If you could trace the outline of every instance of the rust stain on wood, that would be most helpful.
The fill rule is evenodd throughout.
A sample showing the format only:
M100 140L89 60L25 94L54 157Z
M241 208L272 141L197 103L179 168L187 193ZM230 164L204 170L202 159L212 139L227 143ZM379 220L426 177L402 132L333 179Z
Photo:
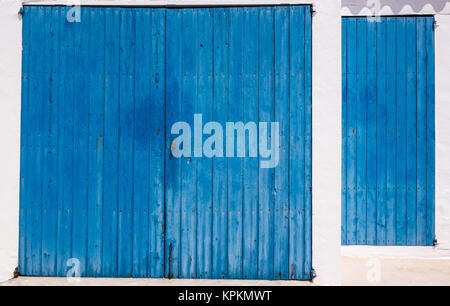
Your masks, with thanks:
M177 150L177 146L175 141L173 141L171 145L171 149L172 151L176 151Z
M98 152L101 153L102 147L102 135L100 135L99 138L99 146L98 144L99 149Z
M169 255L168 259L169 263L169 270L168 277L169 279L173 279L172 266L172 262L173 260L172 255L173 249L173 245L171 242L169 245Z

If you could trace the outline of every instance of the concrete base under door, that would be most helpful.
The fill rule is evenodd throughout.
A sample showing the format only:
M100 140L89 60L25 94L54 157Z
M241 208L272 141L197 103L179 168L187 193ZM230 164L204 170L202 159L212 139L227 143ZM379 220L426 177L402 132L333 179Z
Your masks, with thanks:
M71 283L65 278L28 277L20 277L0 284L0 286L312 286L313 283L305 281L260 281L238 280L186 280L150 279L128 279L84 278L77 282Z
M342 256L342 285L347 286L450 286L450 259L434 259L412 258L392 258L370 257L352 257Z
M450 285L450 259L397 258L369 257L370 256L362 257L342 256L342 284L348 286L398 286L402 285L413 286L425 285L424 286ZM315 285L311 282L299 281L252 281L230 280L178 280L156 279L103 279L85 278L81 279L79 283L71 283L65 278L25 277L21 277L0 284L0 286L73 286L81 285L86 286L310 286Z

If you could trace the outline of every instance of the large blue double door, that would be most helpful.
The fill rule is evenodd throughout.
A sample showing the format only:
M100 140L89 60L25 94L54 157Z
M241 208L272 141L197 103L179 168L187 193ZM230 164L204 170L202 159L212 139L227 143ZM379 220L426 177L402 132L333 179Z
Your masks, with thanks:
M20 271L22 275L55 276L77 275L93 277L146 277L256 279L311 279L311 10L309 6L202 8L82 8L25 6L23 22L23 56L20 235ZM177 134L172 132L174 125L182 121L193 130L189 138L194 145L195 115L201 115L205 127L208 122L214 122L225 128L228 122L278 123L279 130L278 161L273 167L260 167L266 156L251 154L253 143L248 143L242 157L196 155L192 144L192 155L177 157L173 150Z
M434 192L435 188L435 109L434 17L414 17L342 18L343 91L342 128L343 133L342 186L342 243L346 245L415 245L422 246L433 245L435 234Z

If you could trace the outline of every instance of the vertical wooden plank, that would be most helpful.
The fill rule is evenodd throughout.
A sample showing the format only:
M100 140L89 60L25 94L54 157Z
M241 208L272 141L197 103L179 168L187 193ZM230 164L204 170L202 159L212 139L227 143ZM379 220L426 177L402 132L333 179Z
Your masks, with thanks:
M228 265L227 246L228 237L227 236L227 196L228 192L227 177L227 159L216 155L217 158L213 158L213 171L214 175L213 184L213 262L213 270L212 277L215 279L226 277ZM227 115L229 92L229 82L228 78L229 64L229 10L225 8L216 8L214 11L214 69L215 73L214 78L214 93L213 120L218 122L224 127L227 120Z
M149 232L139 230L143 228L146 210L149 200L148 191L148 151L149 145L147 119L149 115L149 111L146 107L145 98L149 96L149 79L146 80L150 68L148 51L148 47L145 42L145 36L150 36L149 25L144 18L145 14L143 9L134 9L135 19L134 25L135 39L135 61L134 84L134 104L133 119L135 131L133 137L133 166L134 164L132 192L133 193L132 230L132 273L133 277L142 277L142 271L146 275L147 265L147 260L142 260L141 253L141 246L148 238ZM144 53L147 46L147 54Z
M76 94L76 107L74 107L74 166L75 164L73 182L74 189L73 229L72 238L73 242L72 251L72 256L80 261L80 270L82 277L87 275L88 220L88 203L89 155L88 151L89 145L89 124L90 82L85 80L90 80L90 56L89 52L90 36L90 14L88 8L81 8L81 23L75 23L75 38L76 62L74 68L74 91Z
M233 279L242 279L242 259L243 235L242 228L243 190L243 158L236 155L238 146L245 146L245 136L242 142L238 143L237 133L233 131L235 139L233 144L234 148L233 156L237 156L237 158L232 158L228 157L228 197L228 254L228 273L227 277ZM230 39L229 76L230 92L228 112L228 122L243 122L244 111L243 106L243 78L242 74L244 49L243 48L243 12L242 8L230 8Z
M29 115L30 99L29 91L30 83L29 71L30 67L30 62L31 34L30 36L32 18L29 7L25 7L25 13L23 21L22 36L22 72L21 107L21 141L20 164L20 200L19 223L20 238L19 239L19 272L23 275L25 275L27 270L26 268L27 244L29 240L29 236L27 234L28 225L27 220L29 199L27 191L30 177L29 172L31 167L28 164L28 156L30 151L29 140L29 132L30 134L28 119Z
M348 74L347 78L348 94L347 107L347 244L356 244L357 218L356 180L357 162L356 142L357 138L357 124L356 120L357 114L357 54L357 19L349 19L347 25L347 58L348 56L347 65Z
M341 30L342 36L342 83L342 152L341 197L341 241L342 245L347 245L347 201L346 203L347 195L347 126L347 114L348 84L347 75L348 77L347 64L348 59L347 52L347 25L349 18L342 18Z
M386 245L386 166L387 144L386 139L387 131L386 127L387 121L387 97L386 93L387 87L387 80L386 76L387 70L387 46L386 42L387 36L386 30L387 22L384 17L377 25L377 110L376 114L377 118L377 245Z
M259 122L265 122L267 125L267 147L275 140L271 138L270 125L273 121L274 105L274 79L273 75L274 63L274 26L273 22L274 18L272 8L260 8L260 19L259 64ZM273 279L273 214L272 214L274 202L273 193L274 184L273 180L274 176L274 172L273 168L264 169L260 166L259 175L259 195L260 199L259 206L259 239L258 274L258 279ZM304 175L299 175L303 180L300 184L304 184ZM299 111L304 111L303 105L299 107ZM260 155L260 164L265 158ZM299 194L302 194L303 189L298 189ZM259 130L259 137L263 137L262 133ZM302 160L300 165L304 165L304 160ZM261 146L261 138L258 139ZM300 38L301 43L305 41ZM299 18L304 17L300 14ZM304 170L301 167L300 171ZM299 153L305 152L303 150Z
M406 102L407 92L406 82L407 78L406 71L407 66L406 61L406 19L405 17L399 17L397 23L397 81L397 101L396 99L397 107L397 163L396 171L397 183L396 212L396 245L406 245L406 205L407 201L406 194L407 194L406 187L406 165L407 159L406 120L407 106Z
M181 278L196 278L196 232L197 228L196 221L196 204L197 200L196 185L196 160L191 157L181 159L182 167L181 229ZM187 122L191 128L194 126L194 122L195 100L197 88L197 60L196 56L197 38L196 9L182 9L182 34L182 71L183 75L182 84L182 115L183 121Z
M135 61L135 102L134 121L135 127L134 140L134 175L133 192L134 196L133 201L133 277L146 277L148 269L149 241L149 236L154 234L150 231L144 229L149 229L149 212L150 200L149 193L151 186L149 180L150 176L149 159L149 151L151 144L151 131L149 127L151 119L150 115L151 103L149 99L150 95L150 75L151 71L150 62L152 58L150 40L151 42L151 22L150 9L135 9L135 28L136 41L135 52L136 56Z
M32 231L32 204L31 206L32 198L32 177L34 168L32 163L33 149L33 145L34 141L33 136L34 134L32 129L33 127L31 120L32 116L31 111L32 104L34 101L34 95L30 94L34 91L33 77L34 65L29 64L27 75L29 97L28 95L27 133L27 153L25 157L27 170L26 171L26 177L28 178L26 181L24 196L26 200L25 223L25 232L24 259L24 269L23 273L26 275L31 275L32 263L31 249L32 239L31 235ZM33 30L35 23L34 19L35 17L35 7L26 7L29 20L29 31L28 35L29 39L29 45L28 43L30 61L35 55L35 45L33 41L35 35Z
M243 278L248 279L256 279L258 268L258 205L259 201L258 192L258 177L259 161L256 157L244 159L244 195L243 204L244 208L243 225L244 240L243 257ZM252 8L245 8L243 34L244 32L244 88L243 109L245 110L244 117L244 122L258 122L258 72L259 54L258 50L259 40L259 15L258 8L250 7ZM249 156L249 151L247 146L246 151L246 156ZM250 144L249 145L257 145L256 143Z
M43 129L43 109L44 101L43 54L38 51L45 48L42 28L44 23L44 9L41 7L31 8L30 16L31 20L31 32L30 36L33 47L31 50L31 55L35 62L30 72L30 94L30 104L29 113L30 143L29 168L31 166L29 192L29 209L27 218L29 242L27 252L28 261L27 264L27 275L38 275L41 270L41 240L42 236L41 229L42 187L42 158L44 153L42 149L43 139L42 135Z
M407 51L407 115L406 113L407 119L407 245L415 245L417 242L417 161L417 43L416 18L407 18L407 32L406 45L408 46Z
M356 224L356 244L365 244L367 239L366 236L366 230L367 224L366 220L367 212L367 193L366 189L367 183L367 72L367 21L363 18L357 18L357 46L356 54L357 70L356 81L357 91L356 114L356 174L356 215L357 219Z
M103 155L105 167L104 168L104 185L103 228L103 245L102 272L104 276L118 277L118 222L119 208L118 204L119 170L119 111L120 67L119 63L120 55L120 20L121 8L107 8L105 14L105 78L104 133L104 151Z
M427 58L426 39L426 17L416 17L417 44L417 238L416 245L426 245L427 223L427 158L427 146L426 142L427 122L427 73L426 62Z
M56 240L54 235L56 227L55 218L56 215L55 210L57 202L56 182L57 172L57 153L56 149L57 139L57 127L54 118L54 109L52 89L52 76L51 72L54 53L51 29L52 15L52 8L46 7L44 10L44 23L42 28L43 34L43 46L42 50L46 50L43 55L42 66L43 64L43 102L42 135L43 139L42 148L43 152L42 159L42 181L42 219L40 225L42 229L42 247L40 275L46 276L54 274L54 267L55 251L54 243Z
M164 185L165 135L166 131L165 112L165 82L166 78L165 71L165 16L166 12L165 9L151 9L151 31L150 35L151 53L150 66L151 68L150 83L150 114L149 127L151 140L150 147L150 176L149 180L150 186L150 210L149 214L150 220L150 241L149 268L148 275L152 277L162 278L164 275L164 235L165 231L164 216Z
M103 196L103 165L104 143L103 139L104 123L104 107L105 93L104 89L105 49L105 11L101 8L90 8L90 49L89 53L90 69L90 87L89 122L89 174L88 197L88 251L87 272L89 276L100 276L102 271L102 238Z
M274 216L274 272L273 279L289 279L289 178L289 74L289 59L290 55L289 44L289 37L290 33L289 22L289 8L285 7L274 8L275 20L274 19L275 34L275 103L275 121L280 123L280 162L278 166L275 170Z
M74 127L73 123L74 105L74 88L73 84L74 58L74 24L66 21L66 17L67 13L70 8L61 8L61 15L58 19L61 43L60 71L59 90L60 88L59 120L60 124L59 145L59 150L60 154L58 160L59 166L58 170L60 174L58 189L58 207L59 213L58 222L58 253L57 264L58 276L65 276L67 269L67 261L72 257L72 224L73 218L72 214L73 208L73 160L74 152L73 139Z
M367 22L367 104L366 108L367 112L367 161L373 161L371 162L367 162L367 195L366 244L373 245L377 243L377 159L377 22Z
M47 245L47 251L50 256L48 258L44 263L45 268L48 272L49 275L57 275L57 256L58 210L59 205L58 194L59 178L60 176L58 163L61 153L59 146L59 139L61 123L59 119L61 109L60 86L60 75L59 71L60 67L61 43L61 37L59 25L59 19L62 18L60 14L60 9L56 8L52 8L51 22L52 44L51 77L51 97L53 108L52 113L51 126L52 132L51 145L54 149L55 153L54 170L53 181L52 200L53 204L49 208L49 220L51 220L48 225L50 232L45 234L49 237L49 242Z
M427 114L427 122L426 131L427 143L426 141L427 149L427 219L427 228L426 245L433 245L435 237L435 74L434 25L434 18L429 16L426 20L426 44L427 56L426 61L427 85L427 104L426 108Z
M305 206L304 219L305 229L304 262L304 274L299 276L304 280L310 280L312 276L312 6L305 6L305 39L304 43L305 47L305 69L304 73L305 77L305 154Z
M289 279L301 279L304 271L304 241L305 229L304 225L305 205L305 137L305 78L304 74L305 68L305 50L304 45L305 37L305 26L304 9L301 7L290 7L290 50L291 54L290 61L290 127L290 185L289 197L290 199L290 214L289 271Z
M396 228L396 156L397 152L396 147L396 140L397 136L396 127L396 120L397 116L396 111L396 70L397 66L396 61L397 57L396 48L396 18L388 18L387 19L387 102L387 140L387 156L386 167L387 171L386 178L386 234L386 245L394 245L396 240L395 230Z
M135 31L135 15L133 10L124 8L120 12L120 75L119 132L119 207L118 260L119 264L118 271L118 277L132 277L133 238L133 191L133 174L134 169L133 156L134 150L133 146L134 130L134 85Z
M212 278L212 246L213 242L211 233L212 225L212 183L213 179L212 170L212 160L204 155L197 162L197 208L197 278ZM213 9L209 8L199 9L197 14L198 26L198 46L197 50L198 64L198 84L196 113L202 114L204 123L212 121L213 89L213 50L214 46L213 41Z
M180 259L181 246L180 245L180 236L181 182L181 160L173 156L171 152L172 142L176 136L171 135L171 126L178 121L182 120L181 113L181 108L182 72L181 68L182 62L181 53L182 41L182 19L180 10L168 9L166 13L166 100L166 151L166 205L166 230L165 253L166 261L165 276L171 278L175 278L179 277L181 264Z

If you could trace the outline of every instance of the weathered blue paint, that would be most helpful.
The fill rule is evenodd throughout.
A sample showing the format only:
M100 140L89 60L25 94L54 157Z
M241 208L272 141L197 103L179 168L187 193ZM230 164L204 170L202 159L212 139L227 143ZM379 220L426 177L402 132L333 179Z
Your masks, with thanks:
M432 245L434 240L434 173L435 169L434 140L434 17L383 17L377 22L372 22L365 18L343 18L342 24L343 42L343 101L342 124L343 128L342 207L342 243L346 245Z
M258 263L256 259L258 258L258 176L259 172L257 159L244 159L244 188L243 211L243 230L245 234L245 239L243 245L243 277L250 279L257 279ZM246 50L244 55L243 74L243 89L244 93L243 98L244 107L245 111L243 115L244 121L258 121L258 78L256 76L259 70L259 61L258 50L259 16L256 8L248 8L244 15L244 27L243 31L244 39L244 50Z
M20 239L20 273L24 275L49 276L65 276L70 268L67 264L69 259L78 259L82 277L150 277L258 279L311 279L311 8L306 6L204 8L81 8L81 23L69 23L66 18L69 7L26 6L24 11ZM276 169L261 169L259 158L175 158L171 153L172 136L170 128L177 120L192 123L196 113L202 114L204 122L271 121L280 122L280 163Z

